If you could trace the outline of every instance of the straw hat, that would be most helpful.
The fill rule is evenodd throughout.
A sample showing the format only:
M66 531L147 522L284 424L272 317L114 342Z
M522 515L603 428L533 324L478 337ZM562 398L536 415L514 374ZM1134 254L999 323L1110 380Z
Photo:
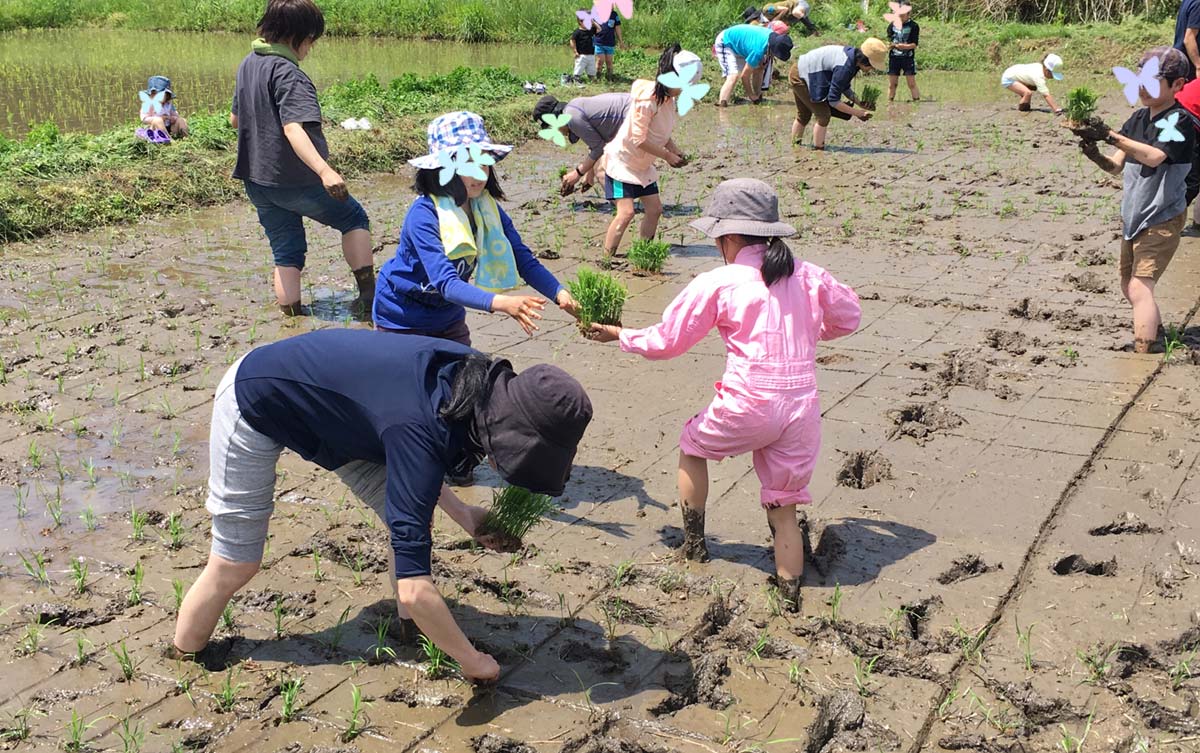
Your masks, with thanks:
M888 67L887 63L888 45L878 38L870 37L864 41L860 48L861 51L868 59L872 68L881 71L886 71Z

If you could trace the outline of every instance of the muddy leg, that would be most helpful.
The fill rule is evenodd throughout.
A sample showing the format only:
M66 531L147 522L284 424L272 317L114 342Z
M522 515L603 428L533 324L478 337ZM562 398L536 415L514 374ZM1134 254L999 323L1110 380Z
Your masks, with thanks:
M234 594L249 582L259 568L260 562L235 562L213 554L198 579L188 591L179 609L174 641L174 648L183 653L195 653L201 651L208 642L225 607Z
M681 451L679 459L678 481L680 502L683 517L684 537L681 553L685 559L705 563L709 558L705 540L705 511L708 489L707 461L702 458L688 455Z
M301 297L301 269L297 267L283 266L275 266L274 271L274 285L277 302L284 314L288 316L297 316L302 314Z
M1155 281L1149 277L1132 277L1129 282L1127 295L1133 307L1134 339L1134 352L1143 353L1150 352L1150 348L1157 342L1157 335L1161 317L1154 295Z
M797 522L796 508L792 505L767 509L768 521L774 536L774 553L778 583L787 602L787 609L792 612L798 612L800 608L800 585L803 573L805 555L804 536Z
M616 254L625 233L635 214L634 200L630 198L615 199L617 211L607 230L604 245L606 252L612 255Z
M821 561L815 556L813 547L811 541L811 527L806 512L800 510L799 514L798 525L801 533L804 551L804 558L806 563L811 563L818 574L823 577L827 574L825 568Z

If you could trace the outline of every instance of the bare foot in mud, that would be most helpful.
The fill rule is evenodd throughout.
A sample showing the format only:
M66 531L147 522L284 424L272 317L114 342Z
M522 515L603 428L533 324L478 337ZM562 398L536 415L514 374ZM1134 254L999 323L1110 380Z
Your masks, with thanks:
M709 561L709 555L706 544L704 532L705 526L705 510L693 510L686 507L682 507L684 526L684 540L679 552L683 558L690 561L703 562Z
M795 614L801 613L802 603L801 585L802 577L798 577L790 579L785 579L777 576L776 580L779 589L783 597L785 610L790 613Z

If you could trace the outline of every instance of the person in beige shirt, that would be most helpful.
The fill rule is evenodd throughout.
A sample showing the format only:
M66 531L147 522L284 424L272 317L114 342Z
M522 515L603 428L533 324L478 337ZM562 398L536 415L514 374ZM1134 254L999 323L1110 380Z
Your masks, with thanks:
M1063 62L1061 57L1053 53L1046 55L1040 63L1020 64L1010 66L1002 74L1001 85L1020 96L1018 111L1031 111L1031 102L1034 91L1044 96L1048 105L1055 114L1061 114L1062 110L1057 104L1051 94L1046 79L1063 80Z

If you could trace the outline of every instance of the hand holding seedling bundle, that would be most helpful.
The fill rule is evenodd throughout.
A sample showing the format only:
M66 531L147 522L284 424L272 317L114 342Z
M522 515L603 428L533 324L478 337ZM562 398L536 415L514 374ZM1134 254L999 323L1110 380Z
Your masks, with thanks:
M509 486L494 493L492 506L476 529L474 537L486 546L501 551L518 551L522 546L523 536L557 507L549 496L535 493L519 486Z
M617 325L602 327L619 332L622 309L628 295L627 289L612 277L583 266L577 273L577 279L567 284L571 294L578 303L578 316L581 331L591 339L598 339L595 335L599 325Z

